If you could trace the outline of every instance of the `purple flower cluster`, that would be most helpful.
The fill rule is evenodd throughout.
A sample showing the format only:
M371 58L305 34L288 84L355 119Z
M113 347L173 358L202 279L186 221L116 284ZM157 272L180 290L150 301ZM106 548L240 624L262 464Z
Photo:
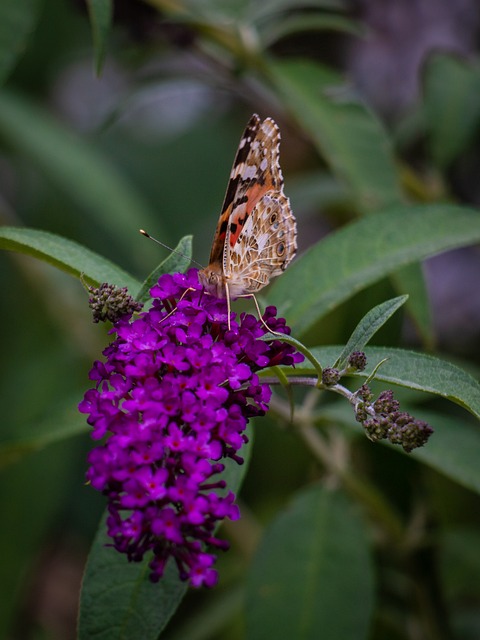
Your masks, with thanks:
M115 325L116 338L104 351L106 362L95 362L89 376L97 385L87 392L78 409L89 415L88 422L93 428L92 438L104 441L90 453L87 477L92 486L108 497L108 532L116 549L133 561L140 561L147 552L154 552L150 565L152 581L160 580L169 557L174 557L181 578L195 587L215 585L218 573L212 568L216 558L206 548L225 549L229 544L215 537L215 530L221 519L239 519L234 493L225 490L225 481L213 477L223 472L222 458L229 457L241 464L244 460L237 454L246 441L245 428L250 417L264 415L271 393L269 385L261 384L256 371L274 365L292 365L303 360L303 356L281 340L260 340L267 331L263 323L252 315L242 314L237 322L233 313L228 330L226 302L206 294L199 283L196 269L185 274L163 275L152 289L153 306L135 319L122 318ZM275 318L276 308L268 307L262 319L274 331L285 334L290 332L283 318Z

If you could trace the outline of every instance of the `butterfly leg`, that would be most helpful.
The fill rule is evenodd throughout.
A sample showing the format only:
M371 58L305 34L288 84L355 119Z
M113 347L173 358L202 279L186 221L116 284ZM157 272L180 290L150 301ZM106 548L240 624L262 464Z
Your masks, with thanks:
M227 313L228 329L230 332L231 328L231 317L230 319L231 312L231 308L230 293L228 285L228 282L225 282L225 289L227 305Z
M261 311L257 300L255 295L252 293L244 295L242 295L237 297L246 298L252 298L254 302L258 316L258 317L260 321L269 333L283 337L285 334L278 332L275 331L269 327L268 326L263 319Z
M177 305L160 320L160 322L162 322L168 318L173 314L175 313L178 307L178 304L186 295L188 293L196 290L193 288L189 287L189 288L185 290L177 302Z

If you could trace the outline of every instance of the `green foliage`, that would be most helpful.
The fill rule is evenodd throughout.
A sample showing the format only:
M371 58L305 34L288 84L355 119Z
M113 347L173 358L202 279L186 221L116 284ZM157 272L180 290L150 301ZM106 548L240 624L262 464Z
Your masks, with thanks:
M356 372L355 376L367 378L379 362L386 360L374 375L376 380L413 389L436 394L460 405L477 417L480 417L480 383L464 370L451 363L426 354L401 349L381 347L369 347L364 349L369 364L364 371ZM313 356L325 366L334 366L341 347L329 346L310 349ZM301 375L308 372L313 374L316 370L306 361L296 366L295 373Z
M157 267L149 275L144 282L136 295L136 299L143 302L149 299L149 290L158 280L161 275L166 273L183 272L187 269L191 261L192 249L192 236L186 236L179 241L177 246L167 258Z
M387 135L377 118L344 88L342 77L331 70L306 61L283 61L273 65L271 70L275 84L298 121L310 136L317 149L330 165L337 176L347 182L357 206L360 210L371 212L402 201L398 175L395 169L392 151Z
M120 640L139 637L145 640L154 640L166 625L180 603L187 590L186 584L180 581L176 567L170 565L164 577L159 584L152 584L149 580L147 562L125 564L125 559L108 545L108 539L105 532L105 516L93 543L85 573L79 621L79 640L86 640L99 633L107 637L114 637ZM230 490L237 491L247 469L252 447L250 443L241 450L246 463L240 466L229 460L222 475Z
M6 596L0 605L0 637L71 637L71 630L59 630L31 604L51 578L46 566L60 536L74 555L90 546L79 604L78 638L253 640L270 637L285 638L471 640L480 626L480 598L478 557L480 492L480 400L478 336L461 322L470 312L478 325L478 310L454 295L466 282L443 277L440 289L454 299L439 311L429 303L433 284L424 278L422 262L439 254L476 245L480 239L479 199L480 65L477 51L467 61L444 52L431 53L419 77L421 91L414 111L385 122L380 111L355 90L348 71L340 73L329 56L345 57L344 37L369 39L369 29L339 0L241 2L153 0L146 5L133 3L126 18L112 0L88 0L82 14L58 0L3 0L0 9L0 173L0 255L3 298L1 387L4 392L0 451L3 561L0 576ZM90 427L75 408L88 385L88 370L111 338L89 320L84 284L112 283L148 305L149 290L161 274L187 270L192 254L205 261L239 133L252 111L274 116L282 129L281 162L298 225L301 250L292 266L267 289L261 304L275 304L293 331L285 340L306 354L304 363L261 373L275 386L269 421L257 419L255 441L246 446L250 467L232 464L224 471L228 490L242 491L242 521L225 529L233 547L220 561L220 586L208 594L190 594L171 563L159 585L149 583L147 563L130 563L106 544L104 502L95 503L92 488L83 486ZM389 443L370 442L356 416L359 387L367 382L375 396L383 389L394 388L402 410L434 426L429 442L409 453ZM167 257L137 234L141 226L177 248ZM467 343L460 353L440 332L438 318L452 323L451 332ZM368 363L362 372L347 367L351 351L365 351ZM333 366L346 374L339 384L322 384L322 371ZM473 302L479 288L476 279L462 295ZM371 67L367 78L375 84L378 69ZM323 41L336 44L327 56ZM326 223L333 229L319 240Z
M393 315L407 300L407 296L401 296L387 301L375 307L369 311L359 323L353 332L339 357L335 360L334 367L342 370L347 364L349 356L352 352L363 350L375 334Z
M180 582L176 568L170 565L160 585L154 585L148 579L148 569L145 564L125 563L125 559L112 548L107 546L109 541L105 532L105 519L103 519L96 538L93 543L85 573L85 586L82 591L81 610L77 635L80 640L87 639L99 633L107 637L122 639L135 638L155 639L168 622L184 596L187 589L186 585Z
M97 75L101 74L107 50L107 40L111 26L113 9L112 0L87 0L88 7L92 29L92 33L95 50L95 68Z
M297 331L302 332L310 328L316 321L352 295L403 266L445 250L478 242L480 238L480 219L474 211L450 205L437 204L433 205L397 207L351 224L328 236L308 250L269 290L269 302L277 305L281 312L288 315L290 325ZM294 286L301 280L302 287Z
M45 112L33 106L19 96L3 91L0 100L0 134L14 149L23 154L63 191L68 195L68 201L78 203L83 214L90 217L93 223L103 226L120 245L127 241L121 231L121 225L149 227L155 217L136 190L125 182L115 169L112 163L106 159L90 144L54 120Z
M314 640L320 628L325 637L355 640L360 637L366 637L370 625L374 602L374 572L368 535L361 517L345 495L321 485L314 485L297 494L295 500L268 528L259 547L247 585L246 608L247 637L257 640L267 637L283 637ZM278 567L282 567L282 581L278 580ZM360 591L363 597L357 597Z
M13 68L15 64L24 52L29 37L33 29L38 18L40 4L39 0L4 0L0 6L0 84L3 84Z
M87 280L97 285L103 282L108 282L119 287L127 287L134 295L141 284L116 265L75 242L47 232L34 229L3 227L0 231L0 245L3 249L12 250L38 258L59 268L79 278L83 277Z
M469 64L462 60L450 56L437 54L431 57L425 69L424 99L424 115L430 150L433 161L442 169L448 168L462 151L470 142L478 129L480 121L480 69L477 63Z

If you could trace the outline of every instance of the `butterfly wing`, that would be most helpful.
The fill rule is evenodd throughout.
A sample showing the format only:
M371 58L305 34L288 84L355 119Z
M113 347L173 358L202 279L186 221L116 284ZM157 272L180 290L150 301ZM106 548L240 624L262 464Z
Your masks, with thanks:
M248 123L240 142L231 173L224 202L213 241L208 267L199 272L199 278L208 292L218 297L234 297L259 290L269 282L270 278L281 273L293 258L296 250L296 225L288 200L283 192L283 179L279 162L280 133L277 125L270 117L262 121L255 113Z
M280 137L278 128L272 119L268 118L261 123L259 116L254 113L248 123L239 145L230 176L225 197L213 242L209 261L211 266L215 264L221 264L224 270L228 247L233 247L241 231L258 200L268 191L274 189L282 189L283 179L279 164L279 147Z
M256 293L270 282L271 278L278 276L285 270L296 254L296 221L291 211L288 198L281 192L271 191L264 195L257 203L242 230L235 244L229 251L228 267L229 271L228 276L230 292L232 297L244 294Z

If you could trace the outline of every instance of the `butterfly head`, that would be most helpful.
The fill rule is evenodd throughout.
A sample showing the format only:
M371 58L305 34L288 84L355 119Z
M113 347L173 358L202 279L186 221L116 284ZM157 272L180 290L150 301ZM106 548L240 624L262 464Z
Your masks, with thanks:
M220 268L217 268L218 265L212 264L207 267L199 271L198 274L199 281L202 285L206 292L218 298L223 299L227 297L223 274Z

